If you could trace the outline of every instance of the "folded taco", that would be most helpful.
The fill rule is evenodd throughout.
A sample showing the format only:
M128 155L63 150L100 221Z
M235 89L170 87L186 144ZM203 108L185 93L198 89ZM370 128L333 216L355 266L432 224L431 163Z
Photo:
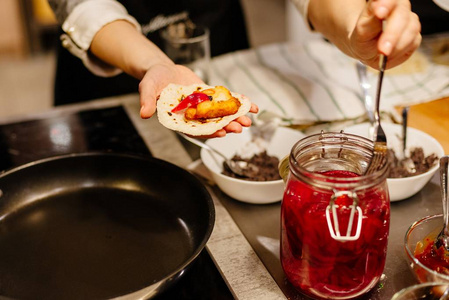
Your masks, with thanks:
M173 84L169 84L162 92L157 102L157 114L160 123L170 129L194 136L209 135L222 128L238 117L244 115L249 112L251 105L250 100L243 95L231 92L226 88L222 86L211 86L199 84L186 86Z

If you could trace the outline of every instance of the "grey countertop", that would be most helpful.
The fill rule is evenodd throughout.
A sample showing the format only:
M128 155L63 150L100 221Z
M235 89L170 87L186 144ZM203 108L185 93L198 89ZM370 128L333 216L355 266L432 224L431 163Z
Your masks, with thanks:
M207 185L216 206L216 223L211 237L207 245L207 249L236 299L309 299L299 293L286 281L279 259L280 203L265 205L256 205L239 202L222 193L216 186ZM437 174L419 193L409 199L391 203L391 223L387 258L384 274L378 287L360 299L382 300L391 298L393 294L403 288L417 283L408 267L403 246L406 231L413 222L427 215L438 214L442 212L438 179ZM104 99L56 108L40 114L8 118L0 121L1 124L30 119L43 118L57 114L71 113L75 111L123 105L141 136L155 157L165 160L184 168L188 168L196 157L195 148L184 147L175 133L160 125L156 116L146 120L140 119L138 95L128 95L121 97Z

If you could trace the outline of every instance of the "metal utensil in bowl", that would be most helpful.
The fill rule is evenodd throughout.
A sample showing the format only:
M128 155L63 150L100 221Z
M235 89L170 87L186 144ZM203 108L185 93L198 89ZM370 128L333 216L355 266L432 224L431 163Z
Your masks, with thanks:
M437 250L438 249L443 246L446 251L449 251L449 212L448 189L448 164L449 156L442 156L440 159L440 175L441 193L443 208L443 216L444 226L439 234L436 239L434 244Z
M380 115L379 111L381 90L383 78L384 73L387 61L387 57L381 53L380 58L380 69L377 88L376 94L375 111L375 129L374 144L373 155L366 171L365 174L371 174L376 171L386 163L388 150L387 147L387 141L385 133L381 126L380 121Z
M248 177L248 174L258 171L258 167L253 164L247 162L243 160L233 160L226 157L223 153L207 144L197 139L193 138L181 133L177 133L185 139L198 146L212 152L217 154L222 157L226 166L230 171L239 176L244 177Z
M248 116L251 119L252 123L250 127L249 128L251 133L252 139L256 139L258 138L262 139L266 141L270 141L279 126L278 121L277 119L265 120L256 119L252 114Z
M368 118L370 125L369 136L372 140L374 136L375 121L375 117L374 110L375 109L373 100L369 92L371 85L368 79L367 74L367 67L361 62L357 60L356 66L359 82L362 92L364 100L364 103Z
M412 159L406 154L407 144L407 134L408 114L409 108L408 106L403 108L402 113L402 152L403 158L401 162L402 165L408 173L415 173L416 171L416 167Z

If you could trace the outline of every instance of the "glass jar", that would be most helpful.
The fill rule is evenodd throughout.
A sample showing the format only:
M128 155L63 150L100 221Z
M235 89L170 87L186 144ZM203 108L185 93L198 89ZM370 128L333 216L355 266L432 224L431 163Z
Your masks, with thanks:
M321 133L304 138L295 144L288 158L288 168L285 161L281 162L280 170L286 183L281 209L281 263L288 280L301 292L315 299L351 299L366 293L376 285L380 278L384 269L389 231L390 212L389 195L386 182L388 167L386 163L375 174L363 175L372 157L373 142L360 136L342 133Z

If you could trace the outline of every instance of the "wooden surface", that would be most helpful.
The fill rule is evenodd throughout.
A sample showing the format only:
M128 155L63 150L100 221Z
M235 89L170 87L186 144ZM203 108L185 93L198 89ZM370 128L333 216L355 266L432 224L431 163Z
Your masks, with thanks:
M423 131L431 135L441 143L445 151L445 154L449 154L449 97L447 97L426 103L410 106L408 121L409 126ZM398 107L398 111L402 110Z
M14 0L0 0L0 58L5 59L9 59L10 57L17 58L24 58L28 53L28 43L26 29L22 21L21 8L20 1Z

